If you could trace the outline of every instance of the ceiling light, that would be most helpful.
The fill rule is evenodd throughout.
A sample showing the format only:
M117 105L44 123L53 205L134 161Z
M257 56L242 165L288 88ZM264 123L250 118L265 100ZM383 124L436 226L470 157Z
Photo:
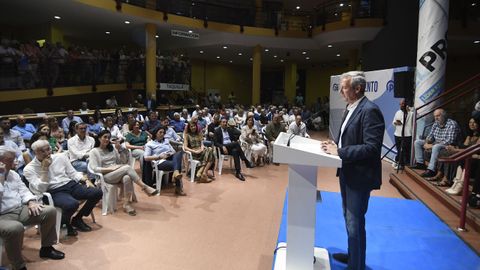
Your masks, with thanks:
M284 62L284 60L282 59L280 59L280 62Z
M477 44L479 44L480 42L480 40L476 40L472 43Z
M229 63L233 63L232 59L231 61L230 59Z
M268 52L270 50L267 48L263 51Z
M277 58L277 55L272 56L275 58Z
M334 46L330 44L327 45L328 48L332 48Z
M202 50L198 52L201 54L203 54L205 52Z
M296 9L299 10L300 8L300 6L296 6Z
M340 3L339 6L342 7L345 5L342 3Z
M338 57L339 57L342 55L340 54L335 55Z
M223 49L227 49L228 47L227 46L223 46Z
M55 14L54 19L60 20L61 18L61 17L56 15Z
M476 6L476 3L472 3L471 6Z
M193 33L193 31L191 30L189 30L188 33Z
M127 24L130 24L130 21L126 21L123 23Z
M155 38L159 38L159 36L157 35L155 35Z
M220 56L215 57L218 59L220 59Z
M250 58L250 61L254 60L252 59L254 58Z
M302 54L305 55L306 53L306 51L303 51Z
M242 56L242 53L240 52L237 54L240 56Z
M109 35L110 33L110 31L106 31L105 34Z
M182 54L179 56L183 57L185 55Z
M305 59L308 60L311 58L307 56Z

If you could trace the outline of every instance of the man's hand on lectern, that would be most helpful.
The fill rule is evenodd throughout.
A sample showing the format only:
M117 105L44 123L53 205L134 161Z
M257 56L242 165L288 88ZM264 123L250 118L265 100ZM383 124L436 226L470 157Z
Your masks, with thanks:
M321 146L323 151L328 154L338 156L338 154L337 145L331 140L327 140L329 141L322 141Z

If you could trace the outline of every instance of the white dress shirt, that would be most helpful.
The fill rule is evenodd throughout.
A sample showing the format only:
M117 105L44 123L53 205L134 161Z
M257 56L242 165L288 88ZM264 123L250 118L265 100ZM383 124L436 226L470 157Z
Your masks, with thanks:
M395 130L394 135L398 137L402 137L402 131L404 118L404 113L402 110L398 110L395 115L392 123L393 123ZM410 137L412 136L413 118L413 113L412 111L407 109L407 114L405 123L404 136L406 137ZM398 119L402 124L402 125L396 125L394 124Z
M36 200L36 198L21 180L20 176L14 171L10 170L2 186L0 182L0 214L5 214L27 203L31 200Z
M91 137L87 135L85 136L84 140L81 140L78 135L76 135L69 139L68 140L68 150L70 161L71 162L78 160L82 160L87 153L92 149L94 148L95 140Z
M299 127L295 121L289 125L289 127L287 133L290 134L294 134L298 136L305 137L306 137L307 133L306 132L306 126L304 122L301 122L300 126Z
M26 150L26 147L22 136L20 132L12 129L8 130L10 131L4 131L4 138L5 142L7 140L14 142L22 152Z
M363 97L354 102L354 103L347 106L348 113L343 123L342 123L340 136L339 139L338 148L341 148L342 146L342 140L341 140L344 130L349 119L355 110L358 106L358 105L365 96L363 96Z
M68 159L65 153L59 153L57 154L51 155L52 163L47 170L43 169L40 161L35 157L30 163L25 166L24 171L24 175L30 184L30 187L33 192L40 194L49 190L57 188L62 186L73 180L80 181L83 177L83 173L76 171ZM42 182L42 174L44 174L48 172L47 176L48 182Z

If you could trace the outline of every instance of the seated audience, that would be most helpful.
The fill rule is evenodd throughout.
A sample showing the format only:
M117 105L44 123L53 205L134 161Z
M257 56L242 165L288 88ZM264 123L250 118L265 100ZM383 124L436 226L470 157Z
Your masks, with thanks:
M114 120L112 116L107 116L105 119L105 121L103 129L109 131L111 135L112 139L124 140L124 137L117 125L114 122Z
M457 122L451 119L447 118L446 111L442 109L438 109L434 111L434 117L435 121L429 134L425 140L417 139L414 144L415 150L415 155L416 165L412 168L417 169L428 169L420 176L425 177L432 177L436 175L437 171L436 167L438 158L440 151L448 145L455 144L458 138L460 131ZM428 150L431 151L431 155L428 167L425 166L424 161L424 150Z
M151 111L149 114L149 118L144 123L142 129L148 133L151 138L155 137L155 135L153 132L161 126L161 123L159 119L158 121L158 116L156 111Z
M122 135L125 137L131 130L136 120L135 119L131 113L127 114L127 119L126 124L125 122L121 128Z
M168 140L164 136L167 128L162 126L153 131L155 135L155 139L150 141L145 145L144 160L144 166L142 175L144 182L152 186L154 182L152 176L152 161L159 160L158 169L165 171L173 171L173 180L176 186L175 190L175 194L179 196L185 196L186 194L183 189L182 172L182 159L183 153L182 151L176 152ZM159 190L161 187L157 187Z
M164 136L165 139L169 140L169 141L174 147L179 148L177 147L183 145L183 136L179 136L175 131L173 128L169 127L169 120L166 116L164 119L163 117L161 124L166 128L166 132Z
M233 156L235 165L235 175L240 181L245 181L245 178L241 172L241 168L240 159L244 161L248 169L253 167L249 161L248 161L243 152L238 141L238 135L234 134L233 129L228 129L227 124L227 119L223 117L220 122L220 126L215 130L214 135L214 145L219 148L220 152L224 155L229 155Z
M123 183L124 187L124 197L123 208L126 213L132 216L136 216L136 210L132 207L131 203L133 192L133 183L138 184L148 196L152 196L158 194L158 190L150 187L144 183L132 167L126 164L127 159L123 153L127 150L122 147L118 140L113 141L113 146L111 141L112 137L108 130L102 130L98 136L95 143L95 148L90 151L90 158L88 166L93 172L102 174L106 183L111 184L118 184Z
M77 123L75 129L76 127L76 135L69 139L68 140L68 152L71 164L76 170L80 172L86 173L88 172L87 167L87 158L88 160L90 150L93 149L95 142L94 138L90 137L86 132L87 128L87 124L83 123Z
M243 109L239 109L237 114L234 117L235 123L236 121L237 126L242 127L245 125L246 119L246 114L245 114Z
M190 121L191 116L190 115L188 112L188 111L185 107L183 110L182 108L181 116L181 120L185 121L186 122Z
M173 116L173 117L172 121L171 119L169 125L173 128L175 132L179 133L183 133L183 132L185 129L185 120L181 119L180 114L176 112L175 112Z
M11 129L11 122L9 118L7 117L1 117L0 120L0 126L3 130L4 134L4 139L9 141L13 141L18 147L21 151L25 151L26 147L23 139L21 135L18 131Z
M287 132L287 133L292 134L294 134L298 136L305 137L309 138L310 136L307 134L306 129L306 125L303 121L302 123L302 117L299 113L295 118L295 121L290 124L288 129Z
M41 194L44 192L50 192L55 206L62 209L62 224L65 224L67 228L67 235L74 236L78 234L75 228L83 232L91 231L91 227L84 222L82 218L89 215L97 203L103 196L101 189L88 186L84 182L89 182L88 178L82 173L75 170L65 154L51 154L51 148L49 142L45 140L38 140L32 144L31 148L35 153L35 158L24 167L24 175L30 186L30 189L36 194ZM72 217L79 207L79 200L87 200L82 208Z
M67 111L67 115L66 117L62 119L62 127L65 134L67 134L69 131L70 123L71 121L75 121L78 123L79 123L83 122L81 118L77 116L74 116L74 114L73 110L69 110Z
M275 114L272 120L272 122L267 125L266 130L265 136L268 141L269 145L267 147L271 148L271 153L273 153L273 144L276 139L281 132L285 132L285 126L284 124L280 122L280 116L277 114ZM277 163L275 163L275 165L280 165Z
M133 120L130 130L131 130L125 137L125 144L126 148L131 150L133 159L134 158L140 161L140 168L143 168L143 157L145 148L145 144L148 142L149 138L148 134L140 128L140 122Z
M63 147L60 148L66 147L66 144L67 142L65 138L65 134L66 134L62 128L60 128L57 119L54 117L49 117L49 121L48 125L50 129L50 135L54 138L55 138L58 143ZM38 133L38 128L37 131Z
M76 134L76 124L79 123L75 121L71 121L69 125L69 129L67 135L66 133L67 140L75 136ZM67 144L68 146L68 143Z
M207 172L215 161L214 150L210 147L205 147L203 143L203 135L199 131L198 125L194 123L190 123L187 125L187 129L184 140L184 149L192 154L193 159L200 161L196 169L196 178L203 182L210 182L209 178L213 179L215 176L209 176Z
M24 116L22 115L18 115L16 119L17 125L15 125L12 129L17 131L20 132L21 135L24 141L30 141L31 137L36 131L35 127L31 124L30 123L26 123L26 120Z
M89 116L88 118L87 131L90 137L96 138L97 136L100 132L102 130L103 124L100 123L96 121L95 120L94 116Z
M246 120L246 125L242 127L241 134L241 140L246 147L242 147L243 150L248 159L250 159L255 165L264 166L264 156L266 155L267 149L258 131L254 125L254 120L253 116L249 116Z
M38 133L43 137L41 138L48 141L51 148L52 153L59 153L63 151L63 149L55 137L51 136L51 134L50 129L48 125L42 124L42 126L41 124L37 130L37 134ZM62 133L63 135L63 130Z
M139 113L138 114L138 109L136 108L135 107L132 111L133 118L137 121L141 123L139 124L143 124L143 123L145 120L143 115Z
M64 258L64 253L55 249L53 246L56 242L57 238L56 229L56 211L54 207L37 203L37 199L24 184L18 174L14 171L15 161L15 151L5 146L0 146L0 188L1 192L0 201L0 236L3 240L7 256L14 269L26 269L26 263L22 255L22 249L24 234L24 226L38 224L41 237L41 247L39 253L40 258L48 258L58 260Z

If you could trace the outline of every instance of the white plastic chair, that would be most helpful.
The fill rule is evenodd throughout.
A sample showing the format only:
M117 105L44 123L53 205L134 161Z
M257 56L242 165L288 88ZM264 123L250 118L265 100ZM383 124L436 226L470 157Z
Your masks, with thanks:
M226 160L229 160L230 162L230 167L233 168L233 157L229 155L223 155L219 147L215 147L216 149L218 160L217 167L218 165L219 175L223 174L222 173L223 166L223 162Z
M152 162L152 168L156 178L156 188L158 191L157 196L160 196L162 183L163 176L167 177L166 178L167 184L169 179L169 174L171 171L158 170L158 165L162 163L162 162L166 160L155 160L150 162Z
M200 162L200 161L193 159L192 153L190 151L186 151L184 145L182 148L187 157L187 163L186 170L187 172L189 168L190 170L190 181L193 183L195 180L196 168Z

